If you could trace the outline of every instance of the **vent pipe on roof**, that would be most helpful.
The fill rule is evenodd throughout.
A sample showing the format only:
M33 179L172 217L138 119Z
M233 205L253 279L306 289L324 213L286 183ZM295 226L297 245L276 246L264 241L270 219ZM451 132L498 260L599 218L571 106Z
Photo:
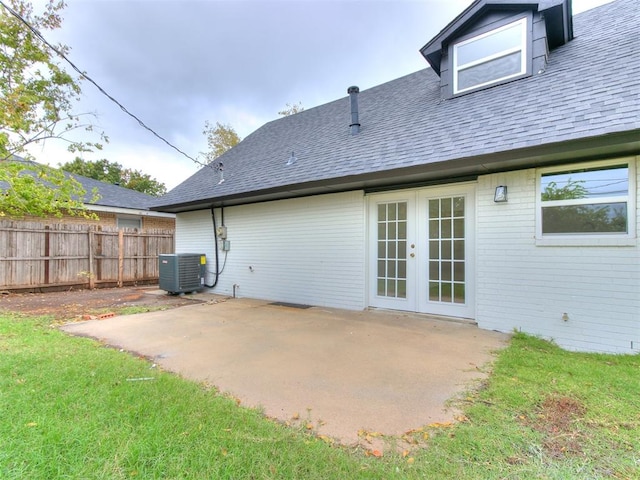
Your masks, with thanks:
M355 86L352 86L348 88L347 92L350 96L351 112L351 122L350 127L351 131L351 135L355 135L359 133L360 129L359 115L358 106L358 99L359 87Z

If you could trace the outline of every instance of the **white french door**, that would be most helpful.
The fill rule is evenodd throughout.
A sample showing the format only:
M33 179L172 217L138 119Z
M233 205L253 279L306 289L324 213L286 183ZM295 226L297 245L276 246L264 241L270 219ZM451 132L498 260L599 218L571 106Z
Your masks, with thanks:
M413 284L416 274L415 250L416 226L414 219L415 214L415 192L409 192L404 195L398 194L372 196L369 203L370 213L369 217L371 246L370 250L371 292L371 306L410 311L415 311L416 307L415 289Z
M461 184L455 186L430 188L374 195L369 196L370 280L369 304L374 307L394 309L465 318L474 318L474 218L475 190L473 185Z

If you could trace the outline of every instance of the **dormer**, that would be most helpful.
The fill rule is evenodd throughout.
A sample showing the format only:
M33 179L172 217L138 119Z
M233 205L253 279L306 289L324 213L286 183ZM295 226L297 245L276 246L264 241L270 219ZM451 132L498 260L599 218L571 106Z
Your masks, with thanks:
M441 98L451 98L544 72L549 51L573 39L571 0L477 0L420 50L422 54L441 79Z

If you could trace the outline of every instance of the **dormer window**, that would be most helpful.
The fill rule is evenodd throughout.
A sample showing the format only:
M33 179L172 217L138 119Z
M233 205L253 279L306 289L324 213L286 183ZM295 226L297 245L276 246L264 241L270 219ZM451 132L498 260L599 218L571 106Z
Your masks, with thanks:
M469 7L420 50L434 71L440 78L441 98L448 99L541 73L545 72L550 52L573 38L571 15L571 0L556 0L533 2L526 0L474 0Z
M453 58L453 91L454 95L509 80L527 74L527 19L526 17L496 29L465 39L454 44L452 48Z

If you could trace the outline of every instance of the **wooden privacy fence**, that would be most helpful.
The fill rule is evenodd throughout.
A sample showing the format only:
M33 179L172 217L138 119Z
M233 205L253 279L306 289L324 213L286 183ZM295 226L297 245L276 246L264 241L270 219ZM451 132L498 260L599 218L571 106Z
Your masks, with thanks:
M35 222L9 221L0 221L0 290L25 289L68 286L79 286L91 288L102 286L120 286L127 284L156 282L159 276L157 255L174 252L174 232L170 230L119 230L114 227L103 227L61 224L47 225Z

